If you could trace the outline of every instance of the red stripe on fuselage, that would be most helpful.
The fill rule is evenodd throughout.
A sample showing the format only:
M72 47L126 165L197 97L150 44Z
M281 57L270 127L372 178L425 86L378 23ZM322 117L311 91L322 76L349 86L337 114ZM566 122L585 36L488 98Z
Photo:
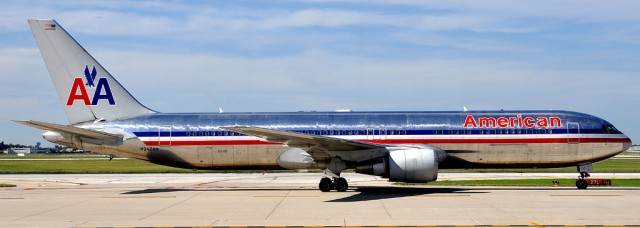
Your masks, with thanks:
M356 141L380 144L539 144L562 143L568 143L568 138L515 138L513 139L409 139L361 140L356 140ZM277 145L282 143L254 140L195 140L193 141L142 141L147 146L169 146L189 146L242 145ZM631 143L630 138L571 138L571 142L588 143Z
M143 141L146 146L160 146L158 145L167 146L169 145L174 146L199 146L232 145L277 145L282 143L271 142L256 140L210 140L206 141Z
M512 139L401 139L371 140L359 140L365 142L381 144L526 144L537 144L560 143L568 143L568 138L514 138ZM627 138L571 138L571 142L590 143L629 143L632 141Z

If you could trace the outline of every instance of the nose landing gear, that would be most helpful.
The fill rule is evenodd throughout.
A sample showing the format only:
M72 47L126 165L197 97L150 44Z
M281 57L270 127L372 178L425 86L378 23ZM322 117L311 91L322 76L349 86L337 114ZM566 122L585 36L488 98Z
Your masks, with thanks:
M580 174L580 176L578 180L576 182L576 187L579 189L587 189L588 185L588 183L586 179L588 177L590 177L590 175L591 174L587 173L592 171L592 164L590 163L585 163L577 166L577 170Z

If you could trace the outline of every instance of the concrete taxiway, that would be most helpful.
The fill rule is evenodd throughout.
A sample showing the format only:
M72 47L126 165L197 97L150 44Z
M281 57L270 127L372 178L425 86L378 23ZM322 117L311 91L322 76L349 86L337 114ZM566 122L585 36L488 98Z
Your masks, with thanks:
M0 189L0 227L60 227L133 226L431 226L435 225L452 226L482 226L497 225L510 226L577 225L640 225L640 188L590 187L587 191L573 188L547 187L538 188L530 187L399 187L377 177L348 173L344 174L351 185L350 191L322 193L316 189L321 173L269 173L264 174L140 174L0 175L0 183L14 183L19 187ZM465 174L441 174L441 179L464 179ZM471 174L471 178L478 178L477 174ZM483 174L502 176L506 174ZM535 174L550 176L555 174ZM510 174L517 177L523 174Z

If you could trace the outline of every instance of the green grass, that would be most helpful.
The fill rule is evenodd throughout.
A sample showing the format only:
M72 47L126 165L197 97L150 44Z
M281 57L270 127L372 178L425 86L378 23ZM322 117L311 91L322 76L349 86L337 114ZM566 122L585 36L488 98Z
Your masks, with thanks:
M64 173L209 173L213 172L218 173L260 173L262 170L197 170L171 167L162 165L159 165L144 161L135 159L115 159L110 161L107 159L99 160L18 160L0 160L0 174L16 174L39 173L61 174ZM268 172L296 172L289 170L271 170ZM41 157L50 159L54 157Z
M631 173L640 172L640 159L608 159L603 161L593 164L593 172L600 173ZM480 173L499 172L512 172L519 173L542 172L549 172L572 173L577 172L575 167L567 167L563 168L530 168L508 169L442 169L438 171L443 173L450 172L476 172Z
M147 162L134 159L127 159L125 160L57 160L53 161L45 160L9 160L11 161L4 160L0 161L0 173L87 173L193 173L197 172L190 169L184 169L158 165Z
M10 184L9 184L0 183L0 188L3 187L16 187L16 185Z
M558 181L560 187L575 187L575 179L511 179L509 180L453 180L439 181L424 183L395 183L398 185L407 185L411 186L413 185L436 186L542 186L553 186L553 181ZM612 187L640 187L640 179L612 179Z
M97 155L55 154L49 154L47 155L31 155L27 156L1 155L0 159L7 158L16 160L0 160L0 173L104 173L182 173L217 172L260 172L259 170L207 171L194 171L190 169L184 169L158 165L147 162L134 159L115 159L111 161L105 158L104 160L21 160L24 159L62 159L67 158L71 159L84 158L102 158L105 156ZM640 159L609 159L604 161L594 164L594 172L608 172L623 173L640 172ZM576 167L568 167L566 168L541 168L519 169L442 169L438 172L477 172L481 173L488 172L514 172L518 173L537 172L557 172L576 173ZM288 172L279 170L269 172Z
M32 154L25 156L19 156L14 154L6 155L0 155L0 159L88 159L86 158L91 159L101 158L108 159L107 155L85 154L53 154L49 153L51 154Z

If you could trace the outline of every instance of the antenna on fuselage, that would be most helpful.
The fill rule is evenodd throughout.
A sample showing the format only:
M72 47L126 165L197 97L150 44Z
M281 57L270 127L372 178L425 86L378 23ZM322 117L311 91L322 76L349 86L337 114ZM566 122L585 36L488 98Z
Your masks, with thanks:
M219 113L223 113L224 112L221 107L217 108L219 109Z

